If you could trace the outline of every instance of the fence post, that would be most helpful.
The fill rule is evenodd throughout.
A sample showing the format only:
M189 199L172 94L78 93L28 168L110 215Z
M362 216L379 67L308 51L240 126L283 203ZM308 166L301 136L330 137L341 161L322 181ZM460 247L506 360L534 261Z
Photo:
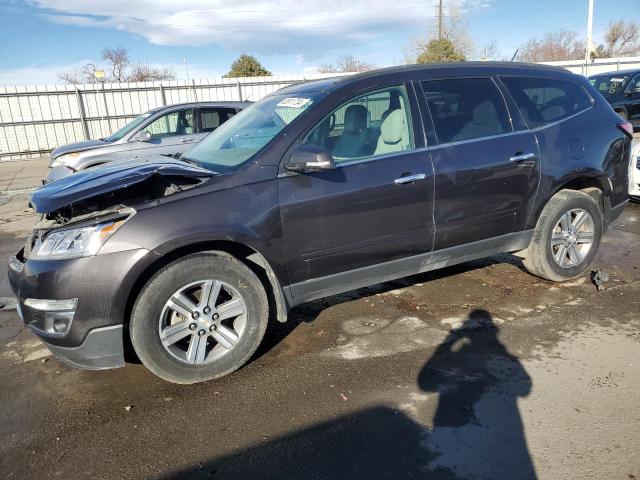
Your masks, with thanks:
M238 79L237 84L237 86L239 101L241 101L243 100L243 96L242 87L240 82Z
M159 89L162 105L162 106L166 106L166 98L165 91L162 84L159 85Z
M102 95L105 109L105 113L107 121L108 130L108 134L109 136L113 132L111 124L111 120L109 112L108 105L106 97L105 88L104 82L101 82L102 86Z
M89 140L90 138L89 133L84 106L83 99L79 89L75 88L76 97L78 105L80 120L83 130L84 136L84 140Z
M194 101L197 102L198 100L196 89L195 79L192 79L192 90L194 98Z

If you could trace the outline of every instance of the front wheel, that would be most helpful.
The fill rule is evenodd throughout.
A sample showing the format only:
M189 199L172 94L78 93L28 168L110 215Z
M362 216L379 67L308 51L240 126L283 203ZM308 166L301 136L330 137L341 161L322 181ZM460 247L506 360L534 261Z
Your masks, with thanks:
M170 382L187 384L210 380L230 373L245 364L258 347L266 329L268 317L268 304L266 294L259 279L248 267L233 257L222 252L205 252L187 256L167 265L151 278L142 290L133 308L130 325L130 333L133 346L143 364L156 375Z
M588 268L596 254L601 240L603 229L603 211L593 197L581 191L562 190L552 197L543 210L537 223L532 241L526 253L524 264L531 273L548 280L559 282L571 279L581 274Z

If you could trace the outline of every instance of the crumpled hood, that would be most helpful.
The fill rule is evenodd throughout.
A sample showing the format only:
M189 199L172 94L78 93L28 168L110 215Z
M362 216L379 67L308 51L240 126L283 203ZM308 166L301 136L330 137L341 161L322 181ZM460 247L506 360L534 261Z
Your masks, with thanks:
M171 158L158 155L131 160L111 162L102 166L86 169L47 184L34 191L31 195L30 202L35 211L41 213L49 213L73 203L105 193L130 186L143 181L153 175L193 177L191 178L204 178L216 175L212 171Z
M87 140L89 141L76 142L61 146L53 150L50 156L52 160L63 154L78 152L93 149L104 146L110 144L103 140Z

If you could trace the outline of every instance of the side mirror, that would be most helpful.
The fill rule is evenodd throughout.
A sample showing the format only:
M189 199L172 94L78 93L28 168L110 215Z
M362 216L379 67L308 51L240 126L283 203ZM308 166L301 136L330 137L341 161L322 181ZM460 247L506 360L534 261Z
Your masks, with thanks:
M150 132L146 131L142 131L137 134L133 136L131 140L134 141L145 142L149 142L152 140L152 136Z
M320 171L335 169L335 163L331 153L328 149L314 144L304 144L296 146L293 152L291 158L283 165L289 170L302 173Z

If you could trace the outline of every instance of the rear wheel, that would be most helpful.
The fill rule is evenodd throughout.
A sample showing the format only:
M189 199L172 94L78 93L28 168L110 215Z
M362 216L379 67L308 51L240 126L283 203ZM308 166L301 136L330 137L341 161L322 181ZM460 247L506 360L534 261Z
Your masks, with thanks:
M536 226L531 244L527 250L524 263L528 270L535 275L553 281L564 281L578 276L588 268L597 252L603 231L603 212L593 197L581 191L563 190L552 197L544 208Z
M250 269L231 256L221 252L207 252L187 256L164 267L145 286L134 306L130 326L131 341L136 352L145 366L155 374L168 381L185 384L203 381L223 376L242 366L256 350L265 332L268 315L267 297L260 281Z

